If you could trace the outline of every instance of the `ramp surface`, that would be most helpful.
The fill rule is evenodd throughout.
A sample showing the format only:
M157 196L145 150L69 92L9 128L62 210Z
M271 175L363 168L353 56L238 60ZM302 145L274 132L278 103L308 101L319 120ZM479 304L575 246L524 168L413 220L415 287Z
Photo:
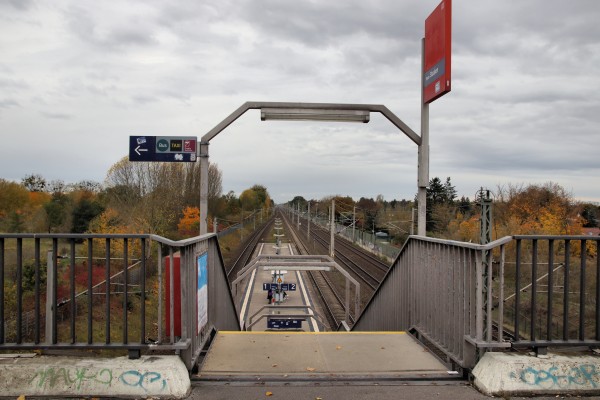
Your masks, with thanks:
M432 379L447 378L449 375L446 367L413 338L403 332L325 332L319 333L295 332L218 332L198 374L199 379L216 380L242 380L246 378L254 379L258 376L282 379L303 379L362 378L366 379L385 378L407 378Z

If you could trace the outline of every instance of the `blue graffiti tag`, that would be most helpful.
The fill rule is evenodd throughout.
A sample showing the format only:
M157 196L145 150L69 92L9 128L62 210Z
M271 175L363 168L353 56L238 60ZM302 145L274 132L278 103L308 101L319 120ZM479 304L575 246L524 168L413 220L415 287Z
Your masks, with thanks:
M566 371L566 375L560 375L559 369L554 366L547 369L536 369L532 367L528 367L522 370L518 376L513 372L510 374L511 378L516 379L528 385L549 389L554 387L567 388L573 385L581 386L586 385L590 385L594 388L598 387L596 382L600 382L600 371L597 372L596 365L590 364L583 364L581 365L572 367Z
M131 370L123 373L119 378L121 382L128 386L135 387L139 387L147 391L149 390L149 386L156 385L154 384L160 385L159 390L161 391L165 389L167 384L165 379L162 379L161 373L155 372L146 372L142 374L139 371Z

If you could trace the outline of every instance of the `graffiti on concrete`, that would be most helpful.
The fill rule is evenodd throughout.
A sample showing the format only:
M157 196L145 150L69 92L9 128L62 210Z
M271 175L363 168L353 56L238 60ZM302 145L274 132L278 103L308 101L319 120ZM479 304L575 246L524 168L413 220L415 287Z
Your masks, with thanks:
M29 381L30 385L36 386L40 388L71 388L79 390L86 384L98 385L108 387L112 387L122 384L131 387L138 388L144 391L152 390L163 391L167 386L167 381L163 379L161 374L157 372L141 372L134 370L126 371L119 375L115 375L112 369L106 368L98 369L82 367L49 367L38 369Z
M526 384L546 389L557 388L568 388L588 386L595 388L600 385L600 370L596 370L596 365L592 364L584 364L560 369L555 366L545 369L544 368L538 369L531 367L524 368L518 376L515 372L511 372L511 378L515 379Z
M121 382L128 386L139 387L146 391L152 389L162 391L166 388L167 383L162 377L160 373L154 372L149 372L141 373L135 370L131 370L123 373L119 378Z

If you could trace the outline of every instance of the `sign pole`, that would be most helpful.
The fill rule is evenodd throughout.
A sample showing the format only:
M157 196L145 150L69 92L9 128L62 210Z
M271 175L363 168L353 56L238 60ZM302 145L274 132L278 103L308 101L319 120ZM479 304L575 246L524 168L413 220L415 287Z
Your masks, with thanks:
M200 193L199 216L200 214L199 234L203 235L207 233L207 220L208 216L207 212L208 194L208 176L209 160L208 143L198 142L200 163Z
M425 37L422 40L422 62L421 75L422 79L421 86L422 91L421 104L421 143L418 149L418 192L417 196L418 206L418 228L417 233L421 236L426 236L426 212L427 190L429 183L429 104L425 102L424 86L425 80L423 72L425 67Z

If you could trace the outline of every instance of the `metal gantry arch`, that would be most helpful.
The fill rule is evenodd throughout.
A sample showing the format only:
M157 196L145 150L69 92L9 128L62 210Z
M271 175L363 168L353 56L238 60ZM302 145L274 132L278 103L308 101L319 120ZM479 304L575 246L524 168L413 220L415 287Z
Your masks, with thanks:
M419 150L418 161L418 235L426 236L425 226L426 190L429 180L428 105L424 104L422 109L421 128L421 137L384 105L362 104L316 103L280 102L262 102L250 101L243 104L201 138L198 155L201 164L200 201L200 235L207 233L208 174L209 155L208 146L210 141L249 110L256 109L261 110L261 120L273 119L326 121L355 122L369 122L371 111L380 113L417 145Z

